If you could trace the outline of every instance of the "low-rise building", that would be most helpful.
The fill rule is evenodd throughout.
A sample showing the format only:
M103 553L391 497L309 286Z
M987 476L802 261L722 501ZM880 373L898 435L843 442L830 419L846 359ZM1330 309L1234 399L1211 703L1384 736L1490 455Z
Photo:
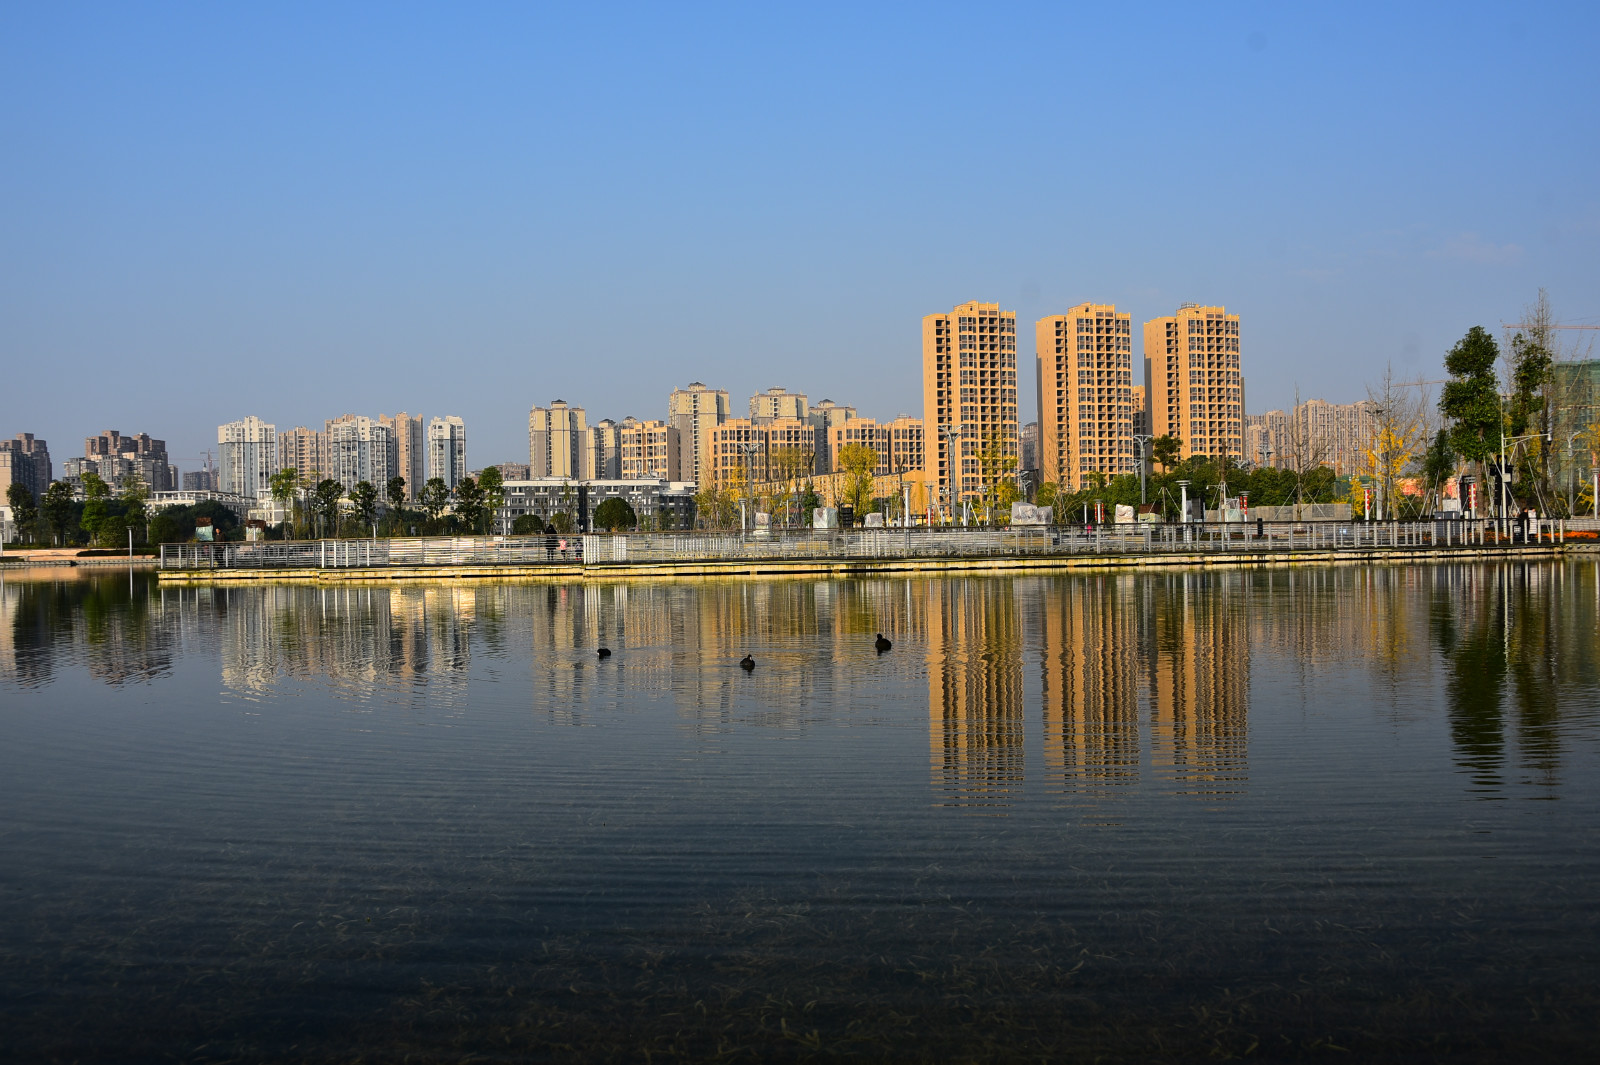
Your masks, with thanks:
M673 482L650 478L582 481L562 478L533 478L506 482L503 486L503 504L495 517L495 533L503 535L510 534L517 519L526 515L535 515L546 525L557 512L571 515L576 531L591 531L593 514L598 506L609 498L625 499L633 509L641 529L661 527L658 516L664 518L666 529L690 529L694 523L696 486L691 482Z

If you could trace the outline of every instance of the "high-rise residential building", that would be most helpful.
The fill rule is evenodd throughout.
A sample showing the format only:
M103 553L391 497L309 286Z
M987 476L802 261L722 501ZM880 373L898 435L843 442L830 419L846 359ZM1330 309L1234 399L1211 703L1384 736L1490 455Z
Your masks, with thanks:
M709 466L713 485L724 488L744 485L749 480L757 484L803 476L813 467L812 458L816 445L813 427L807 422L790 418L782 418L759 424L750 419L728 419L711 430L712 454Z
M1060 315L1047 316L1036 323L1040 481L1061 484L1075 491L1086 486L1091 473L1112 477L1135 470L1132 416L1132 331L1130 314L1117 312L1114 305L1083 303Z
M85 458L97 460L99 475L114 487L130 476L142 481L150 491L169 491L173 489L170 464L165 441L151 438L148 434L124 435L112 428L97 436L85 439Z
M685 475L691 476L697 484L703 484L702 476L710 477L712 466L712 445L711 430L729 418L731 410L727 391L711 389L700 382L692 382L687 388L674 390L669 396L668 421L678 431L680 450L680 470Z
M1024 424L1019 431L1019 464L1021 469L1037 473L1038 465L1039 425L1037 421Z
M36 500L42 496L53 477L52 465L46 442L30 433L20 433L10 440L0 440L0 505L2 505L10 486L15 483L27 488Z
M1132 424L1135 437L1151 437L1151 422L1148 399L1149 390L1145 385L1137 384L1132 387ZM1147 361L1141 360L1144 364L1140 369L1140 374L1149 365ZM1136 446L1135 460L1139 459L1139 452Z
M396 475L405 479L405 499L416 500L427 478L427 436L422 416L400 412L393 415L379 415L379 422L390 429L394 452L391 458Z
M187 492L212 491L216 490L215 478L212 471L207 470L183 472L181 490Z
M394 473L390 463L394 450L390 428L371 417L347 414L326 422L328 470L324 474L343 485L347 494L362 480L372 484L381 494Z
M265 422L254 415L218 427L219 462L218 475L219 491L254 498L268 492L270 476L279 468L275 425Z
M582 477L587 480L618 480L621 476L619 425L611 419L603 419L587 431Z
M564 400L556 399L547 408L531 407L529 418L529 463L532 479L554 477L578 480L584 477L584 461L588 434L584 408L569 406Z
M453 491L467 476L466 440L463 420L459 416L433 417L427 427L427 479L441 478L447 488Z
M924 475L938 500L950 506L975 496L1012 474L1018 455L1016 357L1016 317L1014 311L1001 311L998 304L969 301L946 313L926 316L922 321L925 450Z
M1172 435L1181 441L1180 458L1194 455L1243 457L1243 427L1244 385L1241 371L1239 315L1228 315L1224 307L1184 303L1173 316L1152 319L1144 325L1144 355L1150 365L1148 375L1153 435Z
M666 422L657 420L643 421L628 417L618 426L618 436L620 459L620 479L633 479L654 477L671 482L681 481L679 436L677 428Z
M1260 415L1246 415L1244 419L1243 442L1244 462L1258 468L1272 467L1283 468L1286 464L1285 444L1289 419L1283 410L1272 410Z
M806 421L809 411L807 397L804 393L792 393L781 387L776 387L751 397L749 405L750 419L758 424L770 420L784 418Z
M905 414L900 414L886 425L889 435L888 474L900 474L922 470L926 452L926 444L923 419Z
M831 457L827 443L830 439L833 428L857 417L857 409L851 406L838 404L827 398L810 408L807 419L813 427L814 436L818 443L816 466L814 472L820 475L832 472Z
M840 467L840 453L844 447L859 443L872 448L879 454L874 476L887 476L921 470L925 449L921 419L901 415L890 422L880 423L873 419L854 418L831 427L828 438L829 468L837 471Z
M302 425L278 434L278 465L280 469L294 469L298 480L312 485L332 474L328 454L328 435L326 431L316 431Z

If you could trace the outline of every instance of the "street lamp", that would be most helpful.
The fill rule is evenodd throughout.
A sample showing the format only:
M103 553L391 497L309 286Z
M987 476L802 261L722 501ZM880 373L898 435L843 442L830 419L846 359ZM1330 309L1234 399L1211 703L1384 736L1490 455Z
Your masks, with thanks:
M958 423L953 425L945 426L940 429L944 439L947 468L947 500L949 505L948 516L953 523L954 512L955 488L957 473L953 442L964 434L964 424Z
M1141 493L1141 505L1147 503L1146 492L1146 479L1147 451L1154 437L1146 434L1134 434L1133 439L1138 449L1139 455L1139 469Z
M753 457L761 450L761 445L758 441L748 440L737 445L745 455L746 481L746 496L753 506L754 500L752 464ZM745 501L741 499L741 534L746 530Z

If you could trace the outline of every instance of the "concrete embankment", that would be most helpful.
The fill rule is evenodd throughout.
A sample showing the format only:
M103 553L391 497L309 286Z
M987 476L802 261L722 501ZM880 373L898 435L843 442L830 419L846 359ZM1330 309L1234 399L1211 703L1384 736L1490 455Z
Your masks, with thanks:
M192 569L159 571L160 581L186 584L308 582L327 584L456 581L518 582L535 581L716 579L720 578L843 577L907 574L994 574L1027 572L1136 570L1180 568L1216 569L1266 566L1434 564L1502 560L1536 560L1595 554L1593 546L1539 544L1531 545L1372 548L1327 550L1032 555L1003 557L945 557L757 559L729 559L674 562L621 562L584 565L573 563L549 564L402 566L282 569Z

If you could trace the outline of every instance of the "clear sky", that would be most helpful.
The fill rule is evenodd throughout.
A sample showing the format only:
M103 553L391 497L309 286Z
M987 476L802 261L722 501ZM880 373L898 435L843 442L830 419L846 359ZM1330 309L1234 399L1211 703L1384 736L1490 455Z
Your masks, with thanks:
M1390 360L1403 375L1438 377L1441 354L1472 325L1514 321L1543 285L1561 321L1600 321L1600 4L931 5L843 4L65 4L13 2L0 7L0 437L27 430L47 438L58 464L104 427L165 437L179 466L191 470L220 422L255 413L285 429L353 411L459 414L467 420L470 465L526 459L526 409L560 397L599 417L664 417L668 391L696 379L728 390L739 412L752 392L781 384L882 417L920 412L920 317L977 298L1018 311L1023 421L1034 411L1032 321L1086 300L1113 302L1139 322L1195 300L1240 313L1249 412L1288 404L1295 394L1353 401Z

